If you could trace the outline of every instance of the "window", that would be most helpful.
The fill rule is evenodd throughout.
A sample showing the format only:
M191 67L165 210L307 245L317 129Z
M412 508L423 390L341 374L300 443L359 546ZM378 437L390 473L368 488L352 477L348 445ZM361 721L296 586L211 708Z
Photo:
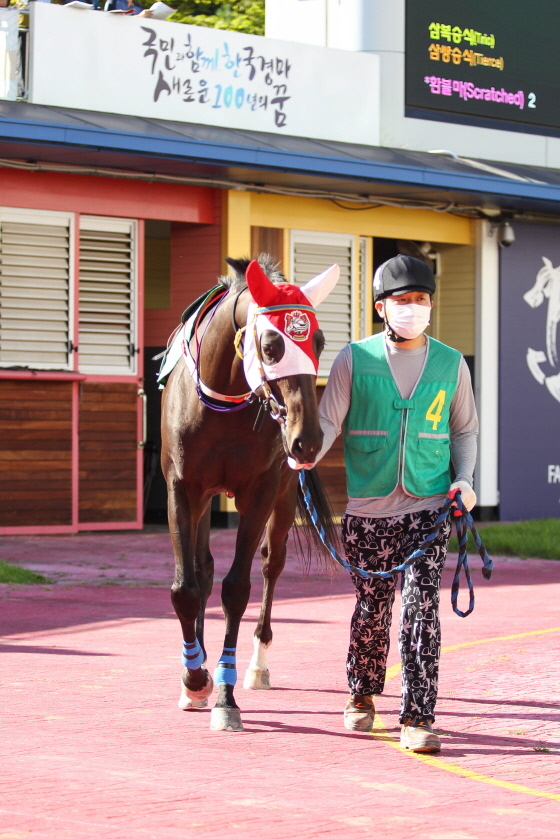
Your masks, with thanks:
M79 278L74 278L75 214L0 208L0 368L18 367L47 370L72 370L75 363L72 350L77 346L80 372L101 374L132 375L136 373L137 345L137 223L133 220L87 216L80 217L79 244ZM78 336L74 331L75 322L79 330Z
M348 234L336 234L293 230L291 234L291 268L290 277L297 285L302 285L315 276L321 273L336 262L340 267L340 279L332 292L317 310L318 318L326 340L326 346L321 356L318 377L327 377L335 357L343 346L352 340L354 336L352 326L356 306L353 297L353 276L355 261L355 237Z
M72 298L72 273L71 214L47 213L0 209L0 367L20 366L41 369L70 369L70 344L72 336L71 302Z
M80 231L79 326L79 364L81 372L123 374L135 372L137 351L134 325L136 320L135 314L136 264L135 255L136 225L134 221L82 216L80 220Z

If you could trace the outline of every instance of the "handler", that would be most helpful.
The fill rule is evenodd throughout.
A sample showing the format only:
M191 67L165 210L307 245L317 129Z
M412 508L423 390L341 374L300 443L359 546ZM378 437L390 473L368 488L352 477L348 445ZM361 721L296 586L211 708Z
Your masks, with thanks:
M430 320L436 286L432 269L420 259L399 255L382 264L374 274L374 306L386 325L383 333L345 346L335 360L319 409L324 441L319 460L343 430L349 502L342 523L342 539L349 563L366 570L389 570L418 548L433 525L448 493L459 488L465 508L472 509L477 499L472 487L478 424L469 370L461 353L423 334ZM439 613L440 583L451 527L448 519L426 553L404 572L399 638L402 667L401 745L416 752L439 752L441 742L432 729L438 686L438 667L441 647ZM375 697L383 692L389 646L389 632L397 579L365 579L353 574L357 600L352 618L347 667L350 696L344 711L344 726L351 731L371 731L375 715Z

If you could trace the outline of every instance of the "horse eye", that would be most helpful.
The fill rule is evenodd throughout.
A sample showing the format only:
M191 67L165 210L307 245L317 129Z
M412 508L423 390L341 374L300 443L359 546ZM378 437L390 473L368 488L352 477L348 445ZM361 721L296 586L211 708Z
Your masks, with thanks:
M313 336L313 349L318 360L325 346L325 340L323 332L319 328Z
M278 333L268 330L263 333L261 340L261 349L263 357L268 365L272 365L278 363L283 356L285 350L283 338Z

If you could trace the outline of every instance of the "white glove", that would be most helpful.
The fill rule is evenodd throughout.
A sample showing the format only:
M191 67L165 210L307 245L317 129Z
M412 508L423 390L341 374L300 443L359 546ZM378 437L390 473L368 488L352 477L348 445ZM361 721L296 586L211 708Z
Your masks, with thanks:
M288 457L287 462L290 467L295 470L299 470L303 469L308 470L313 469L316 463L298 463L293 457Z
M461 494L462 501L466 509L470 512L477 502L477 497L470 484L465 481L457 481L450 486L448 497L454 497L454 491L459 490Z

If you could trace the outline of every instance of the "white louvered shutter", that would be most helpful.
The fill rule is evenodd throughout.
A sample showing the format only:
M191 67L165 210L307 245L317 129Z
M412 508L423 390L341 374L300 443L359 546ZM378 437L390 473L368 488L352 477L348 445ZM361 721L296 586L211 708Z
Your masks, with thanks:
M340 278L334 289L317 309L318 320L325 336L326 344L320 359L318 375L322 377L328 377L333 362L340 349L352 340L353 335L352 331L353 305L352 280L354 260L354 237L346 234L332 234L304 231L291 231L291 280L301 286L336 262L340 267Z
M82 216L80 220L79 279L79 364L81 372L112 374L131 374L136 372L136 290L137 286L136 249L136 225L135 221Z
M72 269L71 246L71 215L62 213L47 213L8 209L0 211L0 367L20 366L41 369L70 369L69 344L71 340L71 275Z

